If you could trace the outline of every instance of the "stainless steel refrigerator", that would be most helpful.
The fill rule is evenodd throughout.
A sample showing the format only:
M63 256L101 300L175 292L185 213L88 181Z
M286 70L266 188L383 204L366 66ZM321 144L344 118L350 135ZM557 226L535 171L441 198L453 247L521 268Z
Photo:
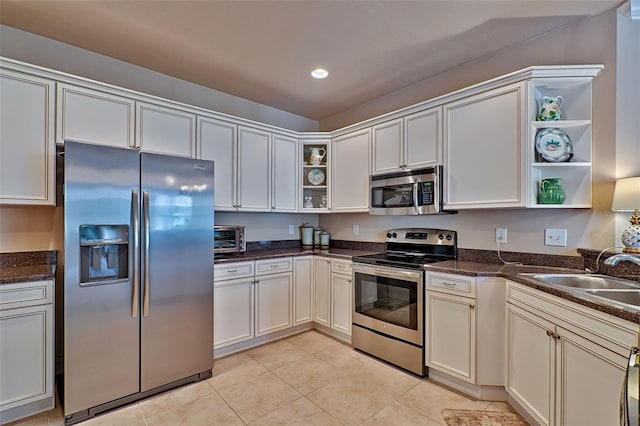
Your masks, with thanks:
M132 150L66 142L64 148L64 332L63 403L66 424L73 424L104 411L176 386L210 377L213 363L213 275L214 175L213 162L146 153Z

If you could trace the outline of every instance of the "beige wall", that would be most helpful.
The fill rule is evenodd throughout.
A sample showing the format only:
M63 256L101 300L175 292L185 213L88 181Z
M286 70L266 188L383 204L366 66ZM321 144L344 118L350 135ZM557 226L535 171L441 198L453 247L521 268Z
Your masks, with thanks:
M520 69L535 65L603 63L606 68L595 78L593 86L594 107L593 115L593 209L555 210L488 210L464 211L455 216L385 217L346 214L320 216L320 224L328 230L333 238L383 241L385 229L410 226L441 227L458 231L460 248L495 249L495 227L508 228L508 241L501 250L564 254L576 254L576 249L580 247L600 249L614 245L614 219L610 209L616 166L616 104L615 100L616 78L616 9L597 16L575 22L565 27L495 54L461 66L331 118L321 121L321 129L330 130L368 118ZM566 228L568 232L568 247L544 246L544 228ZM352 236L352 225L356 223L360 224L360 236ZM495 165L479 164L479 168Z
M63 249L63 209L54 207L28 206L0 206L0 252L54 250Z

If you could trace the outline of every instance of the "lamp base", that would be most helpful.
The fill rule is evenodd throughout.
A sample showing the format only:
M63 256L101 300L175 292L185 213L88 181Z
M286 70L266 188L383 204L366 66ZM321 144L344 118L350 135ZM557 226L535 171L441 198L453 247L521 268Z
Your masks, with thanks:
M623 252L634 253L640 253L640 225L631 225L622 232L621 240L624 246Z

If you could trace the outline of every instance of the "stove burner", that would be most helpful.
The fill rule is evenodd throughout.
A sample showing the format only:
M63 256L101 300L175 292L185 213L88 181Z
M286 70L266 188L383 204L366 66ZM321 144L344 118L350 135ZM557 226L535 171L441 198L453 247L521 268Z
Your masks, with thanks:
M369 255L357 256L352 259L352 262L409 269L422 269L423 265L441 261L455 259L457 255L457 235L455 231L440 230L432 229L413 228L391 230L387 232L386 245L386 252Z

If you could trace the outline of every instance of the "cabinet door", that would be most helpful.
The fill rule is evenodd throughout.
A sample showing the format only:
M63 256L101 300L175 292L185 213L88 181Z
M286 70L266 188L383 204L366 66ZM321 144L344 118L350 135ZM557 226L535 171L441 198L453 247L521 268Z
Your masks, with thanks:
M0 150L0 204L55 205L55 153L54 130L54 82L49 80L10 71L4 69L0 75Z
M248 340L254 337L254 289L253 278L245 278L218 282L214 282L214 349L221 348L229 345Z
M215 210L235 210L237 202L237 160L236 140L237 128L235 124L198 116L198 134L197 155L199 159L214 160L214 186L215 192L214 196Z
M555 343L553 338L548 334L554 330L554 324L515 306L507 303L507 356L506 391L521 404L540 425L553 425L555 405L554 378L555 374Z
M312 307L313 295L313 257L310 256L306 257L298 257L294 258L294 270L293 325L296 325L309 322L313 320L313 311Z
M334 329L350 336L351 335L352 313L353 308L352 295L353 293L351 276L342 274L332 273L331 276L331 327Z
M476 379L475 371L476 367L476 320L475 299L449 295L431 291L427 291L426 298L427 325L426 330L426 364L430 367L444 372L471 383L475 383Z
M136 120L136 143L143 151L195 158L196 115L182 111L153 104L138 102Z
M51 304L24 308L9 309L0 311L0 410L6 410L24 405L47 398L51 398L51 406L40 408L53 408L53 381L54 377L53 362L54 357L53 348L53 308Z
M519 207L525 205L525 176L524 172L525 156L522 146L525 140L525 101L524 82L496 89L449 104L444 106L445 131L444 135L445 157L445 206L457 209L488 207Z
M332 212L368 212L369 198L369 163L370 129L366 129L333 139L332 144Z
M405 166L404 160L403 127L403 119L397 119L377 125L372 128L372 174L383 173L398 170Z
M314 258L314 321L328 327L330 326L331 301L331 260L324 258Z
M60 144L67 140L124 148L135 146L134 138L135 120L135 104L134 100L84 88L62 84L57 85L57 117L56 142Z
M431 109L413 114L404 118L404 127L405 125L404 138L405 141L404 148L405 167L413 169L422 167L435 166L441 162L442 141L441 124L441 107Z
M238 146L238 209L245 211L269 211L271 206L270 164L271 160L271 135L267 132L251 128L239 127Z
M556 383L557 397L556 424L563 425L582 425L586 426L615 425L619 423L619 406L621 386L624 381L626 358L565 329L559 328L557 332L560 337L557 341L557 368Z
M293 276L290 271L289 273L266 275L256 277L256 283L255 287L256 295L256 336L259 336L292 327L292 317L293 287L292 282Z
M281 212L297 212L297 203L298 186L297 173L298 169L297 164L298 140L280 135L273 135L272 160L272 211Z

